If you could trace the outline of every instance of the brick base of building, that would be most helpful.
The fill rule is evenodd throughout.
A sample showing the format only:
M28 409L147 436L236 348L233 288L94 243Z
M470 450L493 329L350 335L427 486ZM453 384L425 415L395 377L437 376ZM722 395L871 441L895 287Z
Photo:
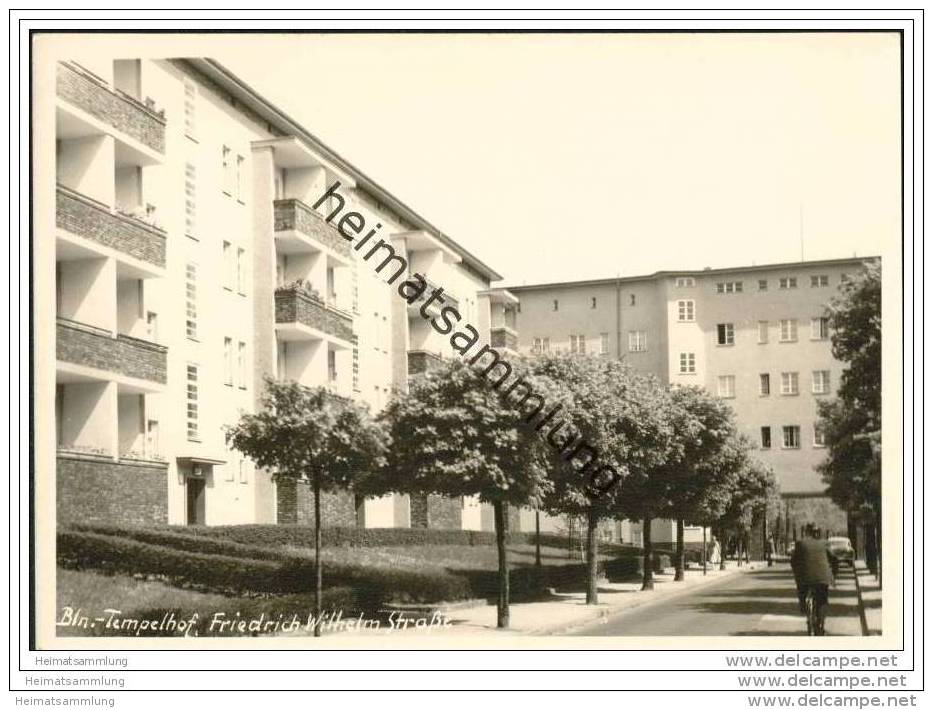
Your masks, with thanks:
M168 520L168 494L167 465L154 462L133 462L75 455L59 454L57 458L56 485L56 503L57 521L60 526L71 522L137 525L166 524Z
M446 529L462 529L462 505L460 500L437 495L412 495L410 497L410 527L415 528Z
M310 484L300 482L281 480L276 483L277 499L277 524L306 525L314 525L314 497ZM350 492L340 492L323 492L321 496L321 507L322 525L329 527L355 527L359 523L355 497Z

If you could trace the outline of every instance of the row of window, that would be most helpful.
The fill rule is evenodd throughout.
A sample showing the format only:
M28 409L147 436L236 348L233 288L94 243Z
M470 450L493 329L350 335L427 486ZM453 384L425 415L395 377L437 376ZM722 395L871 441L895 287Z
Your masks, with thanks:
M825 317L812 317L810 321L810 340L827 340L830 336L829 318ZM779 342L796 342L798 335L798 324L797 319L782 319L778 321L779 329ZM722 323L717 325L717 345L735 345L735 328L733 323ZM769 342L770 321L758 321L758 344L764 344Z
M240 389L246 390L248 382L246 343L242 341L237 342L235 347L232 337L224 337L224 384L232 387L236 383ZM186 372L186 409L187 439L194 441L199 441L199 405L200 365L188 362Z
M721 294L743 293L744 281L724 281L716 283L716 293ZM782 290L796 289L798 285L798 279L795 275L778 278L778 288ZM824 274L810 275L810 288L817 288L828 287L830 282L828 275ZM695 277L677 277L674 284L678 288L688 288L696 286ZM757 279L757 286L759 291L767 291L769 287L769 281L765 279ZM845 283L848 279L848 274L840 274L840 283Z
M830 370L816 370L811 372L811 393L817 395L830 394ZM794 396L799 394L799 372L782 372L780 376L780 395L785 396ZM718 376L717 390L718 396L725 398L735 398L735 385L736 379L734 375ZM759 397L771 396L771 378L770 373L759 373ZM683 355L692 356L692 353L683 353L681 362L683 367L684 362ZM685 363L689 366L691 361L688 357ZM693 361L695 367L695 358Z
M587 343L585 335L579 334L573 334L569 336L570 345L569 350L570 354L585 354L588 352L587 347ZM551 353L550 337L533 337L532 352L536 354ZM600 333L599 350L599 355L607 355L609 352L609 332ZM559 346L555 348L554 352L558 353L562 352Z
M781 427L781 448L786 449L799 449L801 446L801 433L800 426L796 425L785 425ZM812 434L812 446L815 448L821 448L826 447L825 434L819 422L813 423ZM762 426L760 429L760 447L763 449L772 449L772 432L770 426Z

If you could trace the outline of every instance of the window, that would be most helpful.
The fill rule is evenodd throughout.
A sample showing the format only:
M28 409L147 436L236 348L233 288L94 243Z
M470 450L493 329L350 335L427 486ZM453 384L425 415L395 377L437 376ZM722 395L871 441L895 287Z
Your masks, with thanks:
M768 337L769 321L758 321L758 344L764 344L768 343Z
M198 441L199 430L198 393L198 366L194 364L187 364L187 438L192 441Z
M795 449L800 447L800 427L793 425L782 426L782 447L788 449Z
M222 180L223 178L222 188L223 192L228 195L232 195L233 185L233 167L231 149L225 145L222 148Z
M680 374L693 374L696 372L695 353L680 353Z
M223 241L222 247L223 255L223 287L227 290L232 290L233 288L235 277L234 251L231 243L227 241Z
M734 324L731 323L717 324L717 339L718 345L734 345Z
M811 287L829 287L829 275L811 275L810 279Z
M239 461L239 481L242 485L248 483L248 463L246 459L241 458Z
M636 304L636 295L634 294L630 294L630 306L635 306Z
M759 373L759 392L760 396L770 396L770 373Z
M695 287L695 277L677 277L675 283L677 288L682 288Z
M534 353L546 353L550 352L549 343L549 338L545 338L535 337L533 340L533 347L532 349Z
M629 352L643 352L647 351L647 333L644 331L629 331L628 335L629 341Z
M797 395L799 392L799 377L797 372L781 372L781 395Z
M695 319L695 302L692 300L680 300L678 303L678 322L693 322Z
M151 342L158 343L158 314L149 310L146 315L146 327L147 339Z
M607 355L609 352L609 333L605 332L600 333L600 355Z
M235 181L236 196L237 200L242 203L245 202L245 159L243 156L237 155L236 160L236 183Z
M246 352L246 343L242 341L238 342L237 361L238 385L240 389L247 389L247 375Z
M184 84L184 127L185 135L192 139L196 139L196 118L197 96L197 87L194 82L185 77Z
M158 420L151 420L147 420L146 428L145 453L147 458L152 459L156 458L160 455L159 440L159 424Z
M768 280L766 279L759 279L758 282L758 290L761 291L767 291L768 289Z
M596 309L597 307L597 301L596 297L592 297L591 300L591 309Z
M570 352L573 354L584 354L586 351L585 337L582 335L570 335Z
M233 342L231 337L224 337L224 385L233 386Z
M735 375L718 376L718 396L724 398L735 398Z
M231 461L227 464L223 466L224 472L224 480L228 482L233 482L235 479L235 468L238 468L238 463L243 459L239 459L236 461Z
M186 337L192 340L197 340L197 265L189 262L186 266Z
M196 238L196 167L188 162L185 167L185 233L187 237Z
M556 299L554 299L552 305L552 310L556 312L557 311L559 310L559 301Z
M830 394L830 371L826 370L812 371L812 394Z
M328 381L331 383L337 383L338 379L338 375L336 354L335 350L328 349L327 359L328 367Z
M820 422L815 422L813 426L813 448L822 448L826 446L825 432Z
M241 248L237 249L236 271L237 289L239 294L245 295L247 279L245 250Z
M783 277L779 279L779 289L793 289L797 288L797 277Z
M761 426L760 431L761 449L770 449L772 444L771 443L771 426Z
M848 282L850 278L848 274L844 273L840 274L840 283L846 283Z
M797 323L796 319L782 319L780 322L780 342L793 342L797 340Z
M816 317L811 319L811 339L816 340L825 340L829 338L829 317Z
M717 283L717 294L741 293L743 290L743 282L739 281L731 281L729 282L721 282Z

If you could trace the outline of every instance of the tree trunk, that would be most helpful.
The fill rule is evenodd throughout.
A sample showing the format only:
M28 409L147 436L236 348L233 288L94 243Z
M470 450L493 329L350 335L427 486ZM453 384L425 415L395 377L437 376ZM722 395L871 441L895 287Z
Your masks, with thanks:
M594 510L591 507L587 512L587 536L586 545L587 567L587 580L586 601L587 605L598 604L598 538L597 534L598 524L598 518Z
M568 560L573 558L574 545L573 544L573 516L568 516Z
M703 571L703 575L706 576L707 574L707 562L708 558L707 539L707 528L705 524L703 526L703 555L702 559Z
M497 628L509 628L509 573L506 542L506 522L507 509L506 504L497 501L494 505L494 511L496 538L498 557L499 589L497 603Z
M536 508L535 513L535 566L539 568L542 566L541 556L540 533L540 512Z
M652 519L646 516L643 520L643 539L644 543L643 566L643 581L642 590L650 590L654 588L652 543L651 536L651 525Z
M875 529L876 553L877 561L877 572L876 576L879 584L879 589L883 588L882 577L883 560L882 549L882 533L880 516L879 515L874 523Z
M675 562L675 574L674 581L684 581L685 569L685 554L684 531L684 522L681 518L676 521L676 539Z
M724 571L726 568L726 551L724 534L724 530L721 526L718 529L717 541L718 540L720 547L720 560L719 567L720 571Z
M317 622L314 628L314 636L318 638L321 634L322 596L322 576L321 553L321 541L322 535L321 530L322 526L320 500L320 485L319 478L315 474L313 486L315 521L315 607L315 618Z
M740 532L735 539L735 549L737 561L737 566L740 567L742 566L742 545L743 537Z
M745 557L745 561L746 565L750 564L749 550L750 544L750 531L746 531L743 536L743 549Z

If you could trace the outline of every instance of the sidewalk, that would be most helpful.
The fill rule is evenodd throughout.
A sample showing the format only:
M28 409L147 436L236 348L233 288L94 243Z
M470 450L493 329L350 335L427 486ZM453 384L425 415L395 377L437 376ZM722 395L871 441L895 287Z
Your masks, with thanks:
M864 561L858 559L855 564L859 594L860 610L863 614L864 627L863 632L867 635L880 635L882 631L882 594L880 586L876 578L867 568Z
M550 600L510 604L510 626L508 630L496 630L496 605L485 605L443 612L457 634L485 634L538 635L559 634L620 612L672 597L721 580L727 577L762 567L764 562L755 562L737 568L735 561L728 561L726 570L712 569L704 576L701 568L693 567L686 571L684 581L674 583L672 569L654 576L655 590L641 592L641 581L611 583L603 581L599 585L599 604L585 605L585 592L554 593Z

